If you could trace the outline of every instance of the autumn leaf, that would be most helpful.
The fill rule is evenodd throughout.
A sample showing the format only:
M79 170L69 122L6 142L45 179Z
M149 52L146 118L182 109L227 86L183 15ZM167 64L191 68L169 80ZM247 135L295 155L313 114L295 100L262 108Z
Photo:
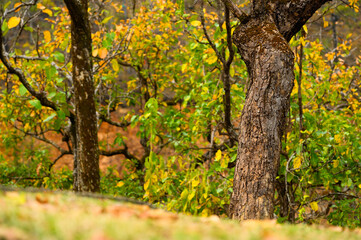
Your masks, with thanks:
M41 10L44 10L46 7L40 3L37 3L37 8Z
M314 212L318 211L319 208L317 202L311 202L310 205L313 211L316 211Z
M98 50L98 54L101 59L105 59L108 53L108 50L106 48L102 48Z
M95 57L98 55L98 49L94 49L92 52L92 56Z
M45 42L49 43L51 40L51 33L48 31L44 31L43 35L44 33L44 36Z
M16 8L22 4L21 2L14 4L14 8ZM20 8L15 11L16 12L20 11L20 10Z
M212 56L206 60L207 63L211 65L212 64L216 62L217 62L218 58L216 55L214 55Z
M124 184L124 182L123 181L119 181L116 186L118 187L122 187Z
M296 169L300 168L300 167L302 163L302 158L299 156L298 156L294 159L293 163L293 167Z
M19 24L21 19L18 17L11 17L8 22L8 28L10 29L15 27Z
M45 9L42 11L50 16L50 17L54 15L53 14L51 10L49 9Z
M119 65L117 60L115 59L114 58L111 62L112 67L114 71L118 72L119 70Z
M144 185L144 190L147 190L149 186L150 182L149 178Z
M192 188L194 188L198 186L200 182L199 181L199 180L194 179L192 182Z
M222 153L221 150L218 150L216 153L215 157L215 161L219 161L222 157Z
M201 22L196 20L194 21L193 22L192 20L191 25L196 27L201 25Z

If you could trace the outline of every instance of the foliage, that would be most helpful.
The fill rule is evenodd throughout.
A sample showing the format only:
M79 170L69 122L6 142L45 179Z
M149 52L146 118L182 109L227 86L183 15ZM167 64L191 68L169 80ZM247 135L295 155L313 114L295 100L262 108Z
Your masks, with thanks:
M215 214L226 216L232 187L237 146L225 124L225 93L224 74L229 74L231 86L230 93L232 102L230 115L234 129L238 127L247 88L247 70L238 53L234 53L229 70L222 62L222 58L230 59L235 46L227 43L227 23L224 14L211 7L195 12L185 9L184 1L145 1L133 15L121 5L114 1L105 0L102 5L90 4L92 26L94 73L99 128L107 124L119 128L114 138L100 141L100 151L105 156L122 155L123 171L119 173L114 166L102 173L101 186L102 193L141 199L164 206L169 210L204 216ZM294 211L293 216L281 216L279 206L276 211L280 220L295 218L299 221L312 222L326 216L331 224L353 227L359 226L361 176L360 171L361 142L360 135L360 61L356 64L346 65L344 60L351 50L351 39L345 39L332 51L327 50L318 40L310 41L301 34L290 42L296 54L295 75L295 87L291 97L291 109L288 119L278 180L285 186L290 209ZM55 4L51 1L41 1L35 6L24 6L3 18L2 30L8 44L11 63L23 71L31 86L57 105L56 110L43 106L14 75L9 75L4 65L0 63L0 79L6 79L6 84L1 85L0 104L1 137L4 150L0 160L1 183L69 190L72 186L72 172L67 169L56 171L51 168L61 156L72 153L72 141L69 135L71 116L74 111L71 69L69 18L66 8L60 3ZM56 149L58 156L49 157L49 153L43 145L28 149L29 137L36 139L35 146L42 142ZM132 142L128 139L130 130L136 130L141 154L130 147ZM38 30L29 21L26 11L40 18ZM3 7L9 9L18 8L20 3L10 2ZM300 74L300 58L302 62L301 87L298 81ZM236 27L237 21L230 21L231 32ZM298 103L300 89L302 105ZM242 6L246 6L248 1L242 1ZM352 6L357 6L357 1L352 1ZM301 58L300 51L301 44L303 53Z
M305 44L302 68L303 75L301 88L295 81L295 87L292 94L291 110L289 119L290 127L284 142L285 154L281 161L280 178L287 177L288 190L295 208L299 213L298 218L302 220L311 219L313 214L320 216L331 212L327 219L333 224L354 227L358 226L359 220L356 216L360 210L359 201L361 179L359 157L361 153L361 138L359 125L360 117L359 87L360 82L359 75L360 65L350 66L345 65L343 58L348 54L351 47L351 41L347 39L340 43L334 51L325 53L323 46L317 41L312 42L302 39L292 42L293 46ZM300 118L300 106L298 102L298 90L302 91L303 114ZM297 80L300 72L299 65L296 64L295 72ZM300 55L298 53L297 57L299 62Z

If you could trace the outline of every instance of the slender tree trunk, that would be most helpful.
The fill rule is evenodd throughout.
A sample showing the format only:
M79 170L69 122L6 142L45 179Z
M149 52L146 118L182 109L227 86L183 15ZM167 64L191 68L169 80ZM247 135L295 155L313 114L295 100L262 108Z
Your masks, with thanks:
M69 11L72 20L71 27L72 46L71 51L73 67L72 74L73 74L74 92L76 111L76 117L75 121L76 125L76 157L74 165L76 167L75 171L74 188L75 191L89 191L94 192L99 191L100 187L99 164L99 155L97 133L97 122L94 95L94 89L92 71L92 66L91 51L92 47L91 32L87 9L88 9L88 0L64 0Z

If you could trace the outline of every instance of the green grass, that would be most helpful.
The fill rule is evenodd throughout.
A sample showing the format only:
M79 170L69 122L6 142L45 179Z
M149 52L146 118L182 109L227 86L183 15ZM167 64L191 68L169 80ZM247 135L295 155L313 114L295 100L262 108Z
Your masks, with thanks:
M248 221L241 224L235 221L227 220L221 220L215 216L208 218L194 217L171 213L158 209L153 209L145 205L139 205L109 200L80 197L72 194L15 192L0 192L0 239L88 239L92 240L129 239L177 239L181 240L188 239L248 239L252 240L263 239L290 239L294 240L301 239L361 239L361 235L355 231L343 230L336 228L321 228L316 226L277 224L273 221Z

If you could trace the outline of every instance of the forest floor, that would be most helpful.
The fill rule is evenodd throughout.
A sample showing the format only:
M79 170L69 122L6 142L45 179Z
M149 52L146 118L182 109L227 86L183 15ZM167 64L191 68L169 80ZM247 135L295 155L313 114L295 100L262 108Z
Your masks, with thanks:
M135 204L125 200L98 199L101 196L91 197L78 196L72 193L0 191L0 239L80 239L94 240L127 239L178 239L182 240L195 239L252 239L277 240L290 239L294 240L301 239L361 239L361 230L349 230L336 227L278 224L274 221L247 221L240 223L215 216L207 217L195 217L172 213L144 204Z

